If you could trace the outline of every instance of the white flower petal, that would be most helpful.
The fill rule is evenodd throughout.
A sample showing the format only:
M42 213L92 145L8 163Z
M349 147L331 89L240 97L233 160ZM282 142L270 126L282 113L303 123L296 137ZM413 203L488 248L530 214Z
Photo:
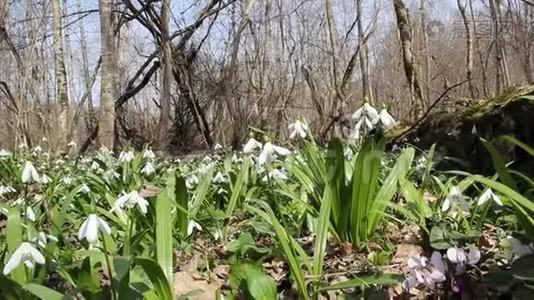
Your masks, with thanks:
M99 227L102 233L107 235L111 234L111 230L110 226L101 218L99 216L98 219Z
M472 246L468 248L467 261L468 264L470 265L474 265L479 262L481 257L481 253L479 249L476 247Z
M18 252L20 248L14 252L8 261L5 265L3 270L3 274L6 275L7 275L12 272L15 268L19 266L22 261L22 254Z
M447 257L452 263L459 264L464 264L467 260L467 256L463 250L455 246L456 247L452 247L447 250Z
M78 240L82 240L85 237L87 229L89 219L86 219L82 224L79 229L78 234Z

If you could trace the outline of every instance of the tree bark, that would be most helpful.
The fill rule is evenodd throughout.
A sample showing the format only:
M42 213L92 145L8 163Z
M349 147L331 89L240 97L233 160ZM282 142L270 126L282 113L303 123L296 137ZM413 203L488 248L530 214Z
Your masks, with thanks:
M89 90L92 84L89 66L88 51L86 38L85 27L85 23L84 19L79 20L80 40L81 53L82 57L82 62L84 81L86 91ZM92 117L94 113L94 110L92 97L92 93L87 93L87 109L90 116ZM82 10L81 0L77 0L77 6L78 12L81 12Z
M420 55L422 55L422 60L423 68L422 72L424 88L424 97L428 102L430 98L430 56L428 44L427 20L426 11L426 0L420 0L420 8L419 6L420 14L420 26L421 44L421 48Z
M339 87L338 80L338 64L337 58L339 50L338 49L337 33L333 13L332 4L332 0L325 0L325 9L329 42L330 49L331 55L332 75L334 87L336 94L336 96L333 101L332 110L331 112L333 116L338 110L338 115L342 115L344 107L343 107L345 96ZM338 98L341 103L338 108Z
M240 134L247 128L243 128L243 116L240 115L236 99L232 99L233 87L233 82L238 68L237 63L240 42L242 33L250 21L250 14L253 8L255 0L248 0L243 2L243 9L242 16L230 46L230 60L226 69L225 77L222 83L222 92L227 108L232 120L232 134L231 143L234 148L239 147L242 135Z
M54 51L54 64L56 84L56 95L59 106L58 121L58 130L60 133L57 141L56 150L64 149L67 145L68 125L68 115L69 103L68 94L67 79L64 56L63 39L61 16L61 0L52 0L53 29L54 41L53 39Z
M172 47L169 35L170 5L170 0L163 0L161 14L161 49L160 53L162 54L162 76L160 100L161 110L159 124L159 145L161 150L166 151L168 150L169 143L168 132L169 129L170 113L171 91L173 66L172 52L171 51Z
M401 45L405 75L407 79L410 88L412 112L411 113L412 117L416 117L420 115L424 106L422 93L420 85L419 75L417 71L415 57L412 48L412 28L410 23L408 11L403 1L401 0L393 0L393 4L395 12Z
M503 39L502 32L500 0L489 0L490 14L492 19L493 25L494 50L495 70L495 82L496 94L501 93L503 89L509 87L510 84L508 68L505 45L505 41Z
M457 0L457 4L460 14L462 18L466 36L465 35L466 41L466 78L468 82L468 86L471 98L475 99L476 97L475 89L472 76L473 72L473 45L471 29L467 16L466 11L466 5L462 5L461 0Z
M116 90L118 74L117 73L118 66L117 65L115 43L114 39L115 21L113 10L114 0L99 0L100 14L101 44L102 65L101 76L100 116L98 138L99 142L99 146L103 146L111 150L114 148L115 132L115 101L117 98L117 90Z
M369 71L368 56L368 52L367 39L365 39L363 25L363 17L361 5L362 0L355 0L357 17L358 43L360 47L359 52L360 70L361 74L362 88L362 96L364 100L373 103L373 99L370 86Z

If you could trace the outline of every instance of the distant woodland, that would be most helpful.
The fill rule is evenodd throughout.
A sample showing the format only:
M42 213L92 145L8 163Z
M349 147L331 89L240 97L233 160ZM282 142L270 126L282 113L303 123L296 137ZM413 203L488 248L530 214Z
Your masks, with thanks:
M333 135L365 101L378 108L386 107L397 120L412 122L422 115L439 96L446 94L435 110L451 110L454 106L493 97L511 87L534 83L534 1L530 0L95 0L0 0L0 147L12 149L46 143L56 151L85 151L103 146L111 149L149 146L171 153L184 153L216 146L238 147L245 141L252 128L263 130L281 141L288 137L287 125L298 119L306 119L314 133L322 137Z

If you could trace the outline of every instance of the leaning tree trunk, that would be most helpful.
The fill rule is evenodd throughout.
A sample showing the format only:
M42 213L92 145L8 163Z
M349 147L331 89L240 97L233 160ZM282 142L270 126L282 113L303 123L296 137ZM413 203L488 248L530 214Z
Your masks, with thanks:
M393 0L394 7L401 44L404 68L405 74L410 88L410 92L412 100L411 104L413 108L412 113L412 117L417 117L421 112L424 107L423 99L420 84L419 75L417 71L416 64L412 47L412 30L408 13L406 6L402 0Z
M114 25L113 0L99 0L100 14L101 42L102 67L101 74L100 118L99 125L98 141L99 146L104 146L110 149L114 149L115 129L115 101L117 97L116 84L117 86L117 66L115 46L114 35Z
M59 135L57 141L56 149L58 150L66 148L67 143L68 127L68 111L69 105L67 83L67 79L64 56L61 15L61 0L52 0L53 30L53 34L54 38L53 43L54 47L54 63L57 91L56 95L59 106L58 119L57 117Z

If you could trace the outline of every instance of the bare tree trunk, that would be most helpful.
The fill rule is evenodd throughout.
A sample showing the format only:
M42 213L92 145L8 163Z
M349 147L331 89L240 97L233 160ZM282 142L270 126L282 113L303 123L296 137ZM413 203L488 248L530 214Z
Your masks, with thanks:
M333 100L332 109L332 115L335 115L336 111L338 111L338 115L343 115L344 103L345 96L340 90L337 77L338 75L337 61L337 57L339 53L338 47L337 34L333 13L332 4L332 0L325 0L325 7L327 26L329 41L330 45L331 59L333 82L336 94L336 96ZM338 106L338 99L341 101L339 108Z
M469 0L469 5L470 17L473 28L473 33L474 43L476 50L478 54L479 66L481 70L482 80L482 87L484 98L488 98L490 95L488 84L487 67L485 61L485 54L481 49L481 45L476 22L474 9L473 6L473 0Z
M171 48L171 41L169 35L170 5L170 0L163 0L161 14L161 46L162 52L162 78L160 95L160 102L161 108L159 124L159 145L161 150L166 151L168 150L168 135L170 116L171 86L173 64Z
M237 62L239 49L239 45L241 38L241 36L245 28L250 21L250 14L254 5L255 0L246 0L243 4L243 13L231 45L230 48L230 60L226 69L225 76L222 84L223 96L225 100L227 108L232 120L232 134L231 143L234 148L238 147L241 139L241 133L247 128L243 128L243 116L241 116L238 107L237 99L232 99L233 83L237 70Z
M504 41L502 35L501 13L500 0L489 0L490 13L492 18L493 26L494 43L495 63L495 82L496 92L497 94L501 93L503 89L509 86L509 75Z
M358 41L359 47L360 45L359 54L360 67L362 86L362 96L364 100L373 103L373 97L371 92L369 74L369 70L368 57L369 53L367 43L367 41L364 37L363 20L362 22L363 17L361 4L362 0L355 0L357 19Z
M80 43L82 59L83 74L86 91L90 89L91 85L91 77L89 68L88 51L85 29L85 23L84 19L79 20L80 39ZM89 115L92 117L94 113L94 110L92 97L92 93L89 93L87 97L87 107ZM78 12L81 12L82 10L81 0L77 0L77 6ZM88 122L89 124L92 122Z
M475 99L475 90L472 78L473 70L473 46L471 28L467 17L466 10L466 4L462 6L461 0L457 0L457 4L460 14L462 18L465 31L466 35L466 78L468 82L469 91L470 91L471 98Z
M524 50L523 51L523 62L522 64L527 82L530 84L534 84L534 75L532 67L532 47L534 36L534 30L531 25L534 21L534 4L524 3L523 11L524 15L524 24L523 22L524 31L523 42L522 42Z
M412 101L412 116L415 117L419 116L424 106L422 94L419 82L419 76L417 71L416 64L412 48L412 30L407 9L403 1L401 0L393 0L393 4L396 16L397 23L401 44L405 75L409 84Z
M420 8L419 6L420 14L420 26L422 58L423 62L423 78L424 84L425 98L428 102L430 98L430 56L428 44L427 20L426 13L426 0L420 0Z
M100 14L101 42L102 67L101 74L100 118L99 123L99 130L98 137L100 146L104 146L110 149L114 149L115 127L115 101L117 98L117 93L116 88L118 75L117 72L117 63L114 37L115 23L113 9L114 0L99 0Z
M56 96L59 104L58 125L58 129L60 133L57 141L56 150L64 149L67 145L68 125L68 110L69 106L67 82L67 78L64 57L63 40L61 16L61 0L52 0L53 29L54 39L54 61L57 91Z

